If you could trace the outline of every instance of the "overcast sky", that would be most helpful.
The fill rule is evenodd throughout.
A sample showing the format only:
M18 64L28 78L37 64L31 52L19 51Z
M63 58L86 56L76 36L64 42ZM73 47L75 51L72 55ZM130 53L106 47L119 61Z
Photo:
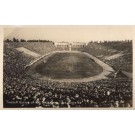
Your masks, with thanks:
M92 40L94 41L96 40L100 41L101 40L119 40L132 39L132 27L128 26L82 26L66 26L67 25L63 26L26 26L24 27L20 26L6 27L4 30L4 39L8 39L7 38L11 39L14 37L20 39L22 38L27 40L30 39L43 39L50 40L56 42L66 41L69 42L88 42Z

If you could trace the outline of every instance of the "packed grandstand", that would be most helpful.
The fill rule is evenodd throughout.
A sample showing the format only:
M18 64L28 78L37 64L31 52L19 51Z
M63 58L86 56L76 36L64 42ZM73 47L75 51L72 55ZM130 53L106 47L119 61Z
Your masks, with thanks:
M65 82L46 80L42 80L37 78L33 78L26 70L26 66L30 64L31 62L36 60L46 54L56 51L66 51L70 49L66 46L67 47L56 47L53 42L49 41L27 41L23 40L19 41L15 41L6 40L4 43L3 83L3 102L5 108L28 108L33 107L56 108L99 108L103 107L107 108L122 107L132 107L132 95L133 97L132 88L132 40L120 41L88 42L87 46L70 48L73 51L85 52L97 58L105 63L114 69L114 72L110 73L106 78L94 81L83 82Z

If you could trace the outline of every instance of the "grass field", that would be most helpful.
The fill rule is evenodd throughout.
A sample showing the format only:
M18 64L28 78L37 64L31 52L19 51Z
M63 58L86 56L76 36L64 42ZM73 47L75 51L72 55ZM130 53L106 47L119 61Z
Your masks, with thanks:
M49 58L45 59L45 58L40 61L35 68L36 72L38 72L40 75L48 77L52 79L70 79L85 78L94 76L100 74L103 70L101 66L99 65L92 59L86 55L82 53L67 52L64 52L60 53L56 53L50 56Z

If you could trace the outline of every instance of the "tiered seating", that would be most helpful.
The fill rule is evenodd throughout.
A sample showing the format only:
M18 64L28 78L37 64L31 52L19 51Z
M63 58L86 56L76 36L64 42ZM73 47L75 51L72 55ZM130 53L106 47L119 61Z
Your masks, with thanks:
M94 43L89 43L88 46L87 46L80 51L84 51L95 56L114 68L114 69L118 71L120 70L130 72L132 72L132 41L123 41L119 42L117 41L115 41L113 42ZM106 60L105 58L115 54L119 54L117 53L121 53L124 55L122 56L121 56L115 59L110 60Z
M132 88L132 79L120 76L116 76L112 75L108 76L108 79L91 82L79 83L64 83L47 81L43 81L36 79L30 77L26 72L24 67L34 58L26 56L22 53L18 52L15 48L18 47L23 46L27 48L32 51L34 51L40 54L44 54L57 49L52 45L48 45L50 44L45 45L37 43L4 43L4 78L3 82L4 86L3 97L4 95L4 107L47 107L51 108L70 107L132 107L132 101L133 97ZM104 55L101 57L103 60L103 57L114 53L114 49L117 53L121 51L126 52L126 55L123 55L121 58L112 60L107 62L113 66L117 69L120 67L122 68L119 70L125 70L131 66L128 64L132 64L132 57L131 59L132 54L131 50L127 47L126 49L119 47L112 47L102 44L101 46L93 44L92 46L88 46L83 50L94 55L95 56L99 57L99 55ZM106 46L108 47L108 52L106 52Z

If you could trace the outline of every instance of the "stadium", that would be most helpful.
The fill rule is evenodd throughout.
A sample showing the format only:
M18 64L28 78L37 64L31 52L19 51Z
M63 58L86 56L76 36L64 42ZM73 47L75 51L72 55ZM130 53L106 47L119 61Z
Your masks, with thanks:
M88 42L87 44L79 42L70 43L66 42L62 43L56 43L52 41L44 40L46 41L38 40L27 40L29 41L15 39L14 41L6 40L4 42L4 51L3 86L3 102L5 108L70 108L111 108L124 107L122 108L132 107L132 95L133 97L132 88L132 40L118 41L105 41L101 42L93 41Z

